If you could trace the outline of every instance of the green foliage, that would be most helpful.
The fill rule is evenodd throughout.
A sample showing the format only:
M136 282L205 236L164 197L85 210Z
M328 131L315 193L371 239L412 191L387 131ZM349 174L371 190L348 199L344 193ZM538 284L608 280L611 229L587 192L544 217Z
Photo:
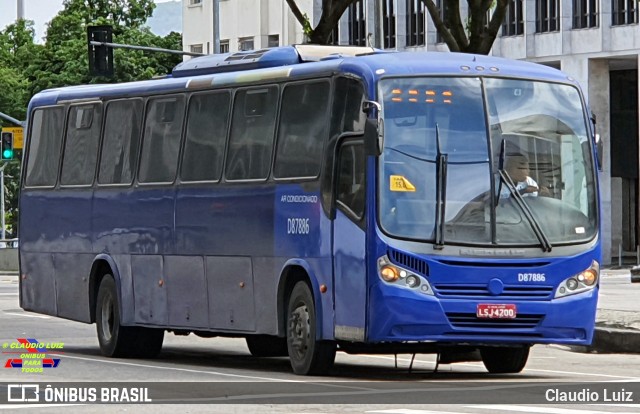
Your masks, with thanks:
M17 119L25 119L28 102L31 96L45 89L62 86L92 83L108 83L141 80L169 73L173 67L183 60L180 55L119 49L114 50L115 78L93 78L88 75L87 25L113 25L114 43L157 47L176 50L182 50L181 34L173 32L164 37L154 35L145 25L148 18L152 16L155 5L154 0L64 0L64 9L49 22L44 45L34 43L35 32L32 21L20 20L0 31L0 111ZM16 151L16 159L5 166L5 196L7 237L17 237L17 199L20 168L21 151ZM0 125L9 126L7 122L0 119Z

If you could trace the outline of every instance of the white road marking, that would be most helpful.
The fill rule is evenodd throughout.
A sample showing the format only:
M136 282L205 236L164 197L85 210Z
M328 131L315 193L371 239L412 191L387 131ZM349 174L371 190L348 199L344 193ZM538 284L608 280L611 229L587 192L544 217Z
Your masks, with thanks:
M24 313L20 313L4 312L4 314L9 315L27 317L34 318L47 319L51 319L51 317L50 316L38 315L33 315Z

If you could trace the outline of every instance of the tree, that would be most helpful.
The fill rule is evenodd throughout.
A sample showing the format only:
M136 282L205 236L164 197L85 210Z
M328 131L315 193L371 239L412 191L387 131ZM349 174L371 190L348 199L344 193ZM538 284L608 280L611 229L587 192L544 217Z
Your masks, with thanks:
M444 14L438 5L432 0L420 0L426 7L433 21L438 32L444 40L450 51L459 52L487 54L489 53L504 19L509 0L468 0L468 16L464 25L460 7L460 0L441 0L440 4L445 6ZM286 0L291 11L302 26L309 43L316 44L327 44L333 30L337 25L340 18L348 7L359 0L322 0L322 14L316 27L312 28L308 16L301 12L295 0ZM487 21L488 14L492 15Z
M90 83L120 82L147 79L157 75L165 75L183 59L178 55L117 49L114 54L115 66L115 77L111 79L105 78L91 78L88 73L86 26L91 25L110 24L114 29L114 42L181 50L182 44L181 34L172 33L164 37L154 35L145 25L155 6L153 0L65 0L63 10L49 22L45 44L41 45L34 42L35 32L31 21L20 20L0 31L0 111L18 119L25 119L28 102L31 96L47 88ZM9 162L5 169L5 196L7 237L16 237L18 217L17 202L21 151L16 151L15 161Z
M286 0L291 11L302 26L309 43L314 44L328 44L332 32L337 25L340 18L348 6L358 0L322 0L322 13L319 21L315 28L312 28L308 16L302 13L297 5L295 0Z
M504 19L509 0L468 0L468 15L466 27L463 25L460 10L460 0L440 0L445 9L443 14L433 0L421 0L427 9L437 30L447 45L450 51L457 52L488 54L490 51ZM488 22L487 17L493 7L494 9Z

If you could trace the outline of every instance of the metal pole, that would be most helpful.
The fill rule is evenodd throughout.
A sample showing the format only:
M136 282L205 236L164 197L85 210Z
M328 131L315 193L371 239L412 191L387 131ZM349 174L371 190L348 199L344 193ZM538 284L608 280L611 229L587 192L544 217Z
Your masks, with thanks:
M156 52L161 52L174 54L194 56L204 56L204 53L198 53L181 51L161 48L153 47L140 46L119 44L109 42L89 41L88 43L93 46L105 46L115 48L122 48L127 49L147 51Z
M619 246L618 259L618 266L621 267L622 265L622 245L620 242Z
M2 228L1 233L1 237L3 241L6 239L5 224L5 206L4 173L4 169L7 164L5 163L0 169L0 208L2 217L1 218L1 224Z
M25 18L24 7L24 0L17 0L17 19L20 20Z
M214 54L220 54L220 32L219 27L220 23L220 19L219 0L213 0L213 50Z

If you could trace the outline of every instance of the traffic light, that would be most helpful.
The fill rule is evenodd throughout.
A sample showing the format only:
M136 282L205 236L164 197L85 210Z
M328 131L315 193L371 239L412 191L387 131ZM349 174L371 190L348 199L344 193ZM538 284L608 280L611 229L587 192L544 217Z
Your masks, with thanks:
M13 136L13 132L1 132L1 160L12 160L14 157Z

